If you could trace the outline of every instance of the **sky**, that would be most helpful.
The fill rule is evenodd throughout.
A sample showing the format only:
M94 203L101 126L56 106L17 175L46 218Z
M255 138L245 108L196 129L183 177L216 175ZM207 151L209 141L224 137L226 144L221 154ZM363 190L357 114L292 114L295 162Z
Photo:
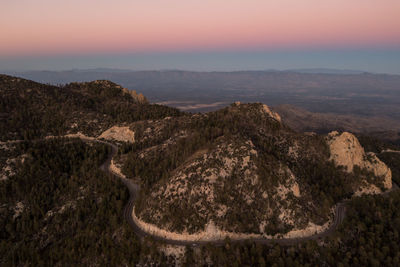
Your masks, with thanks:
M9 70L94 68L155 69L233 70L309 68L320 67L363 70L375 72L400 73L400 0L392 0L245 0L67 0L1 0L0 19L0 69Z

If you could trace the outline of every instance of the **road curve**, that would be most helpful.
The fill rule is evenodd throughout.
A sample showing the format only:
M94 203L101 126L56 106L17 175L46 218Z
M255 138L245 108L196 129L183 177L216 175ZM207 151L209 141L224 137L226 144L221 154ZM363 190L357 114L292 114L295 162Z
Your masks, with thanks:
M222 246L226 244L226 240L195 241L175 240L161 237L149 234L141 229L134 221L132 217L132 212L134 208L134 204L140 187L132 181L111 170L110 167L112 159L118 152L118 148L115 144L94 138L90 138L82 136L76 138L78 138L86 142L96 142L104 144L110 147L111 151L105 161L100 167L101 170L114 176L118 177L129 190L130 196L128 203L125 205L123 214L127 222L131 227L136 235L141 238L150 237L154 240L161 241L167 244L185 246L193 246L211 244L218 246ZM251 242L262 244L269 244L292 245L309 240L317 240L328 236L333 233L344 220L346 212L346 205L349 200L344 200L336 205L333 222L328 229L323 232L306 237L277 239L257 238L231 239L230 242L240 243ZM392 182L392 188L381 194L386 197L391 191L399 190L399 186ZM25 140L15 140L17 141L0 142L0 144L22 142ZM400 153L400 151L391 151L382 151L381 153L393 152Z
M194 246L210 244L218 246L222 246L226 244L226 240L195 241L175 240L157 236L149 234L141 229L135 222L133 219L132 214L134 207L135 200L138 194L139 186L131 180L127 179L119 174L112 171L110 168L112 158L118 153L118 147L114 144L101 140L80 138L85 141L97 142L108 145L111 149L111 150L105 162L99 167L104 171L119 178L129 190L130 196L128 203L125 205L123 214L126 221L131 227L136 235L141 238L150 237L154 240L160 241L167 244L183 246ZM344 200L336 205L333 222L328 229L323 232L306 237L292 238L271 239L263 238L264 237L256 238L233 239L229 242L241 243L248 242L253 242L261 244L270 244L291 245L310 240L318 240L326 237L332 234L344 220L346 212L346 205L349 200ZM393 183L392 189L386 191L382 195L386 195L394 190L398 190L398 186Z
M388 149L384 150L383 150L379 153L400 153L400 151L396 150Z

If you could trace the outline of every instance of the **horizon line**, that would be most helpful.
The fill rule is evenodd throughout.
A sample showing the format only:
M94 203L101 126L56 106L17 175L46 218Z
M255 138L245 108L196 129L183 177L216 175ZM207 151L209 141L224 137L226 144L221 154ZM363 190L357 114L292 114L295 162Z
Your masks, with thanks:
M99 67L95 68L69 68L58 70L42 69L38 70L34 69L0 69L0 73L8 75L7 73L19 73L48 72L58 73L65 72L109 72L121 73L136 72L182 72L205 73L224 73L247 72L287 72L309 74L322 74L351 75L362 74L385 75L400 75L400 72L396 73L382 72L376 72L363 70L359 69L333 68L323 67L301 68L275 69L274 68L268 69L249 69L227 70L205 70L183 69L172 68L170 69L138 69L116 68ZM335 72L350 72L348 73L333 73ZM333 72L331 73L323 73L326 72ZM322 73L318 73L319 70Z

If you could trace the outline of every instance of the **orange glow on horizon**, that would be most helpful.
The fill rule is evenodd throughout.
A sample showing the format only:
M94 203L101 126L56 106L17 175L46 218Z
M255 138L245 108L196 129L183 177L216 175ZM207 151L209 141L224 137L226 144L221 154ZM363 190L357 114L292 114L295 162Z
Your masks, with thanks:
M291 49L311 47L331 48L340 47L400 47L400 1L396 0L377 1L373 0L332 1L308 0L301 1L293 0L266 1L212 0L197 1L191 0L151 0L138 3L127 0L108 1L104 0L72 0L59 3L50 0L24 1L7 1L0 11L0 56L64 53L131 52L240 49L273 49L286 48Z

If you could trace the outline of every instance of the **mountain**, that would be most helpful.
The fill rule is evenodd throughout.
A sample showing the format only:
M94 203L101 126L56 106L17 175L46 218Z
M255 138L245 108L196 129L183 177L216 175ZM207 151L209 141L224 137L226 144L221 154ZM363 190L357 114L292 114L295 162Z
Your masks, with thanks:
M355 135L348 132L313 133L293 130L286 122L287 114L281 114L261 103L244 104L237 102L216 111L196 114L181 112L174 108L148 103L145 97L107 80L75 83L58 86L41 84L20 78L2 75L0 81L0 260L2 266L25 265L100 266L189 265L270 265L277 264L313 266L358 263L365 265L397 265L400 260L398 241L400 195L395 183L400 181L399 146L369 136ZM300 117L306 125L308 117Z
M364 71L352 70L339 69L323 68L310 68L308 69L290 69L285 71L290 72L301 73L320 74L345 74L343 75L349 74L347 75L356 74L366 74L368 73Z
M96 136L116 123L125 123L139 120L179 115L179 111L173 108L152 104L148 104L147 100L142 94L138 94L134 91L130 91L114 83L103 80L98 80L93 82L73 83L62 86L46 85L23 79L4 75L0 75L0 112L1 116L0 131L0 140L25 139L30 139L52 135L62 135L80 132Z
M0 266L33 265L37 266L50 265L76 266L137 265L142 257L156 258L157 251L150 252L153 243L142 244L121 215L125 204L129 202L129 192L119 179L101 170L101 166L111 153L109 146L99 142L91 142L78 138L87 135L124 141L132 141L134 137L125 125L139 120L158 119L170 116L181 116L181 112L173 108L148 103L143 95L135 93L109 81L101 80L85 83L73 83L63 86L46 85L15 77L0 75L0 226ZM166 264L174 262L164 257L162 262Z
M261 104L237 104L211 113L190 115L149 122L138 122L131 125L130 129L135 132L135 144L133 150L121 156L119 163L126 176L139 181L141 188L141 194L135 206L135 218L140 225L152 233L174 239L195 240L213 240L227 236L231 238L244 237L294 237L305 236L325 230L333 218L334 205L345 198L366 193L376 193L392 188L391 170L372 153L366 153L355 136L349 133L332 133L328 136L310 135L295 132L285 125L278 114L270 110L268 106Z

